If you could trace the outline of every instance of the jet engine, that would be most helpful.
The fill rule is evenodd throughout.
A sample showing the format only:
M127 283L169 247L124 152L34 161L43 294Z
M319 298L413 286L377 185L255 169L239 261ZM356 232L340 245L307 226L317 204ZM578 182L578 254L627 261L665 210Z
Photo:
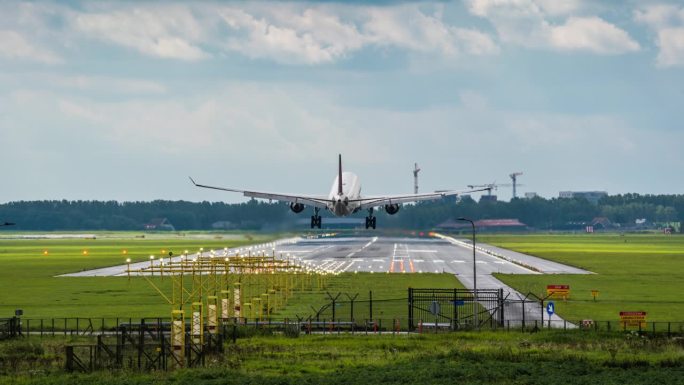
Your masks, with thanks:
M290 209L295 213L299 213L303 211L305 207L303 204L299 203L293 203L290 203Z
M399 211L400 207L399 204L388 204L384 206L385 211L390 215L394 215L395 214Z

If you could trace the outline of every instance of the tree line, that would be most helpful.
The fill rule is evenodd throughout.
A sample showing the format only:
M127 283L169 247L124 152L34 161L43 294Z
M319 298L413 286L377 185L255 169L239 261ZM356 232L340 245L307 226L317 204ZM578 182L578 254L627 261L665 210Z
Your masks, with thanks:
M254 200L243 203L231 204L220 202L198 202L157 200L148 202L86 201L19 201L0 204L0 221L15 222L15 230L142 230L153 218L166 218L178 230L208 230L219 224L221 228L233 228L257 230L309 227L295 222L311 215L309 209L298 215L290 211L288 204L276 202L272 203ZM603 197L596 205L582 198L552 198L514 199L509 202L478 202L468 197L459 200L449 199L403 206L397 215L390 216L381 210L377 214L383 227L414 229L432 228L447 220L462 217L477 219L493 219L516 218L530 227L541 229L565 229L589 224L594 218L605 217L614 223L627 227L634 225L637 220L643 219L656 223L679 222L684 221L684 195L651 195L626 194ZM363 217L367 213L361 212L352 216ZM323 217L332 215L323 212Z

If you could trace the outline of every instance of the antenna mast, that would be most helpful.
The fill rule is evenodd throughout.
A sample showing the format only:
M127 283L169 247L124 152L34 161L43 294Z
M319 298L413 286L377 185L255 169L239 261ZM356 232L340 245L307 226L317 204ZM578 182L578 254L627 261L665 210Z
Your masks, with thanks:
M414 194L418 194L418 174L421 169L419 168L417 163L415 163L414 166L413 174L414 176Z

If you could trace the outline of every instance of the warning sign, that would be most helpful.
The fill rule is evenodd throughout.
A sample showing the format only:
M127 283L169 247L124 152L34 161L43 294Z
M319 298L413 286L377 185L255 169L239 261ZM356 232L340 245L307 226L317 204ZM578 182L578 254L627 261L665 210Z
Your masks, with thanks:
M547 295L549 298L564 299L569 298L570 294L570 289L569 285L547 285Z
M642 328L646 326L646 312L640 311L623 311L618 314L620 314L621 324L625 327L640 327Z

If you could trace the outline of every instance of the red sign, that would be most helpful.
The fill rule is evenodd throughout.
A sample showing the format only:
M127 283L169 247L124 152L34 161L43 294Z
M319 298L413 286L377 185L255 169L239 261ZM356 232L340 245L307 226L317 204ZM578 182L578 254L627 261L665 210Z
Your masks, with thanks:
M619 313L620 315L621 323L626 327L645 327L646 317L646 312L642 311L623 311Z
M570 293L570 289L569 285L547 285L547 295L551 298L555 298L566 299L568 298Z

